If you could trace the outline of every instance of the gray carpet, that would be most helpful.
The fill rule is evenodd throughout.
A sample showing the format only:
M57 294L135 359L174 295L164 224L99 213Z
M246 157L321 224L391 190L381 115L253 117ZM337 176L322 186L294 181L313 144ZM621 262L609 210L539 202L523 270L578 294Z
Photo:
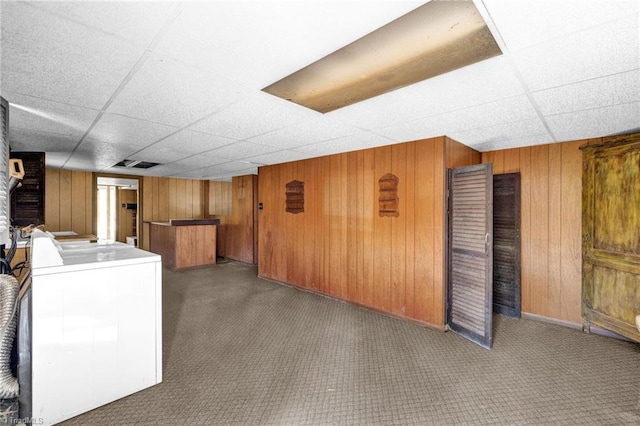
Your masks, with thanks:
M164 379L163 383L70 420L63 425L450 425L496 424L511 425L607 425L640 424L640 349L639 345L532 320L516 320L495 316L493 351L487 351L450 332L441 333L300 290L256 278L256 269L233 262L185 272L164 271Z

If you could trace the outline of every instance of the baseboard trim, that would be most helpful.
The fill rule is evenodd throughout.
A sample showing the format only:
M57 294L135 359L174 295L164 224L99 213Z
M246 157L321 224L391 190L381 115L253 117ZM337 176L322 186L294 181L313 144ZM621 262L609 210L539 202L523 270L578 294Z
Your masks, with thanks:
M354 302L346 300L311 289L299 286L285 282L262 276L258 274L258 278L295 289L327 298L336 301L348 304L378 314L409 323L435 331L442 332L447 331L445 326L440 326L412 318L374 308Z
M524 318L531 319L548 323L562 326L574 329L583 330L582 324L575 323L568 321L551 318L529 313L524 313L523 311L522 316ZM623 336L613 332L590 324L588 332L598 335L625 341L633 341Z
M547 317L535 314L523 312L521 313L522 318L535 320L566 327L581 330L582 328L582 324L554 318Z

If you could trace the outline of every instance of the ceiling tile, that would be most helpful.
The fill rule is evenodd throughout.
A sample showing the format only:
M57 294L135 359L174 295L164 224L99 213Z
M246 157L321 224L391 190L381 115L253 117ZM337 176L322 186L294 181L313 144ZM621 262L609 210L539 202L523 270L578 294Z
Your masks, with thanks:
M170 163L172 164L163 164L144 170L144 174L150 176L170 176L178 174L182 172L188 171L193 168L182 164Z
M250 142L274 147L282 149L289 148L293 148L358 133L361 132L359 128L334 120L325 115L319 115L311 119L306 120L285 128L254 137L249 139Z
M75 139L71 138L67 135L63 135L56 133L45 132L26 128L20 128L11 126L9 138L11 149L15 151L40 151L44 152L59 151L67 151L67 157L79 142L79 138Z
M120 145L103 142L97 142L85 140L77 147L70 160L70 164L80 161L87 161L91 160L96 168L101 169L112 165L126 158L138 149L136 147L128 145Z
M562 113L640 101L640 69L628 72L617 74L600 78L554 88L533 93L533 97L543 115L550 115Z
M424 3L420 1L190 2L0 2L2 35L0 93L11 102L29 107L43 114L11 109L10 138L13 149L46 151L48 166L123 173L111 165L129 156L175 162L155 168L130 172L155 176L177 176L186 172L203 179L229 179L231 175L252 173L258 164L271 164L447 134L477 149L485 150L607 135L637 129L640 80L639 2L635 0L477 0L506 54L324 115L259 91L265 86L334 51Z
M283 150L277 152L250 157L244 160L258 166L265 165L269 165L301 160L313 157L311 155L291 150Z
M240 141L242 142L236 142L229 145L206 152L206 156L212 156L232 160L238 160L257 155L260 155L278 151L278 148L271 147L266 145L253 144L253 143Z
M410 121L448 111L452 111L523 94L524 89L512 71L504 57L499 56L392 92L330 113L332 118L370 129L374 129Z
M520 137L513 137L509 138L508 142L502 141L489 141L473 146L474 149L480 152L485 152L495 150L507 149L546 144L550 143L550 137L548 132L537 134L532 134Z
M544 124L539 118L534 118L521 121L510 122L508 123L462 131L450 131L447 135L455 140L467 145L478 150L486 150L486 147L494 147L501 146L505 148L513 147L512 142L528 137L535 136L537 141L543 136L546 143L553 141Z
M87 140L95 142L106 142L114 144L123 144L141 147L148 145L178 130L173 127L147 121L119 115L105 113L100 118L98 122L87 136Z
M293 122L303 121L318 116L316 112L260 91L244 97L235 103L189 127L191 129L215 135L241 140L253 137L288 126Z
M616 19L638 13L638 2L634 0L561 0L482 0L490 15L492 20L499 29L500 34L510 51L519 50L530 46L578 32L584 29L600 25Z
M106 167L102 169L101 168L100 172L106 174L130 175L144 176L153 175L148 171L154 169L139 169L135 168L115 167Z
M219 2L214 3L206 2L184 2L179 7L180 12L158 43L154 51L171 56L178 60L207 72L211 72L229 78L235 77L237 72L252 74L256 74L256 70L246 71L248 63L234 55L231 43L238 38L234 30L229 32L229 28L239 28L243 16L252 9L250 5L244 2L233 3ZM249 35L252 33L243 33Z
M233 178L237 176L254 175L258 174L258 167L252 167L252 168L233 171L234 172L220 173L215 173L201 177L200 179L212 181L223 182L231 182Z
M639 31L640 19L636 16L621 19L593 28L575 33L561 39L557 39L537 45L514 54L514 61L522 76L531 91L537 91L632 70L640 68L640 42Z
M183 172L179 174L180 177L200 179L209 179L216 176L221 177L238 175L238 173L243 173L248 169L254 167L247 163L243 162L232 161L211 166L201 168L187 172Z
M282 2L266 25L261 13L254 14L250 20L244 21L248 28L253 27L261 28L263 32L256 39L244 38L237 40L235 45L236 51L244 52L251 68L265 67L259 83L262 88L335 51L397 18L420 6L424 1L351 1L339 2L313 1L311 2ZM264 7L270 7L267 2Z
M158 148L176 150L180 150L192 154L208 151L215 148L225 146L235 142L235 140L218 136L211 135L199 132L188 130L181 130L169 136L154 144L152 148Z
M190 179L208 179L208 176L210 176L211 169L207 169L201 168L201 169L179 172L170 176L174 177Z
M64 169L81 170L100 170L103 166L88 154L75 154L64 163Z
M228 172L233 172L243 170L245 170L249 168L256 167L256 165L250 163L245 161L231 161L223 163L210 167L210 169L225 173Z
M549 116L545 118L558 141L567 141L606 136L614 134L627 133L640 131L640 123L638 119L640 116L640 102L618 105Z
M454 117L461 119L455 129L468 129L495 125L535 118L537 117L537 113L531 104L529 98L523 95L484 104L452 112Z
M229 79L240 80L253 89L258 90L300 68L330 53L419 6L423 2L411 1L377 2L340 2L307 1L303 2L196 2L185 4L181 13L159 44L158 49L184 61L207 70L214 70ZM368 13L361 13L365 7Z
M9 92L3 93L3 97L10 102L10 121L11 129L20 128L41 132L57 134L66 137L75 144L80 140L97 116L99 111L91 109L78 107L71 105Z
M142 49L103 33L44 12L21 2L2 2L2 92L14 92L95 109L101 109L143 53Z
M89 2L73 1L45 1L35 3L34 7L45 10L62 18L94 28L111 35L117 36L145 47L149 45L164 23L170 16L175 7L175 3L158 1L148 2L135 2L131 1L117 2L93 1Z
M190 156L190 154L184 151L179 151L156 148L155 146L150 148L146 148L139 151L128 156L127 159L138 160L158 163L163 164L172 163Z
M388 138L370 132L362 131L360 133L317 143L303 146L294 149L294 151L313 156L321 156L358 150L393 144L395 141Z
M230 160L212 156L207 155L202 153L200 154L196 154L174 162L172 164L188 166L188 170L199 169L204 167L216 165L222 163L228 162Z
M145 61L109 107L109 112L156 122L172 126L183 127L200 119L228 104L237 101L243 91L238 85L179 62L169 57L148 53Z
M406 141L450 134L480 128L492 127L511 122L516 122L535 119L539 116L526 95L515 97L434 116L376 130L380 134L398 141ZM469 140L464 142L471 145L477 141Z

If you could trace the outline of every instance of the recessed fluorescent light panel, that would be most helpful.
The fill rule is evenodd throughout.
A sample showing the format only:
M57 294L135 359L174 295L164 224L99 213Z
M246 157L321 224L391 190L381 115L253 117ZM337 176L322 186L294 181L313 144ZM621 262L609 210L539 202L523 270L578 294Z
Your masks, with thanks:
M399 88L502 54L500 49L479 12L471 0L433 0L325 57L261 90L322 113L326 113Z

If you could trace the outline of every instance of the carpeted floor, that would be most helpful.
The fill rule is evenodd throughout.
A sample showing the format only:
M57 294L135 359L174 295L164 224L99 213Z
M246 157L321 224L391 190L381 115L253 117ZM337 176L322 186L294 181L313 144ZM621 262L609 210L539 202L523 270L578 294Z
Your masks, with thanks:
M459 424L546 425L640 425L640 349L639 345L532 320L515 320L496 316L494 322L494 350L487 351L450 332L441 333L303 291L256 278L256 269L233 262L185 272L164 271L164 379L163 383L62 423L66 426L79 425L447 425Z

